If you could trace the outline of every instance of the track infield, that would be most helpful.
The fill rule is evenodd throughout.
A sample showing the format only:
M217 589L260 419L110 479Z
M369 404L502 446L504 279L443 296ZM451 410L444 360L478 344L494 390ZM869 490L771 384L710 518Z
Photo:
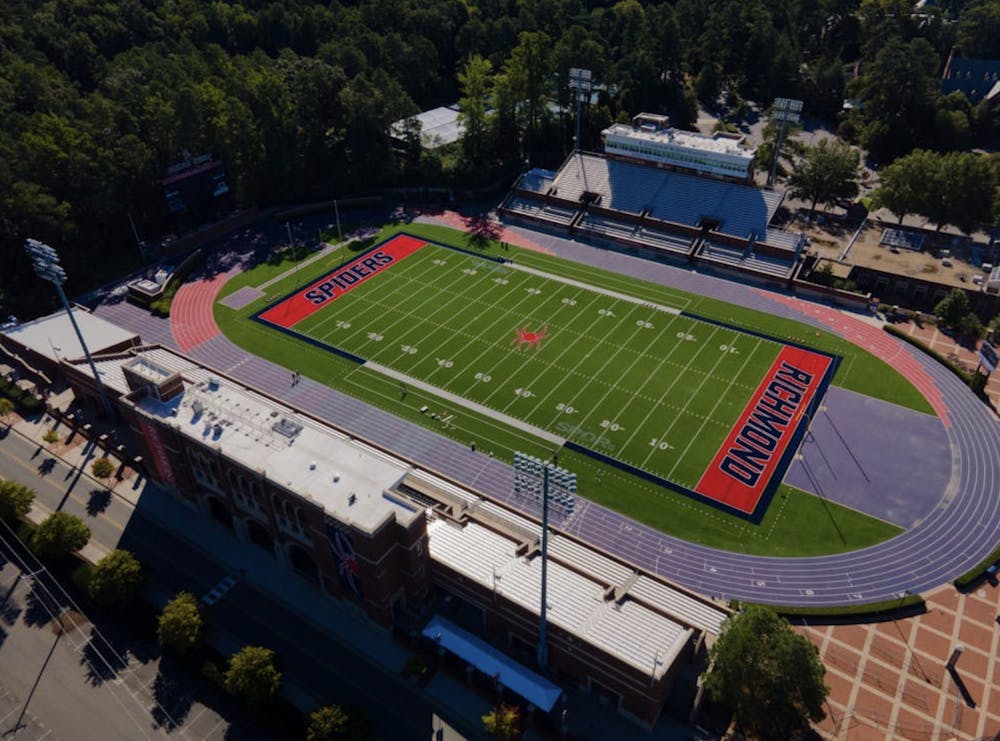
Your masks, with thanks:
M840 360L837 356L685 313L683 301L674 306L648 303L628 295L449 247L402 233L366 251L252 315L255 321L373 369L390 368L401 395L406 396L407 382L438 388L456 402L444 414L461 416L463 403L522 421L526 429L544 430L576 451L754 521L762 517Z

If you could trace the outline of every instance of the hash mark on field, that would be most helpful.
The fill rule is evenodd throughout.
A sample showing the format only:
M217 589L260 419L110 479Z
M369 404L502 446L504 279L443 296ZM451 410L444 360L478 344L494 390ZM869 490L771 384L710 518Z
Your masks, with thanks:
M675 315L657 332L655 340L649 346L654 346L661 339L663 335L675 321L677 315ZM609 388L600 399L597 404L593 406L591 414L602 406L603 403L611 393L619 387L616 385ZM626 371L622 375L623 378L627 376L644 355L637 355ZM619 411L619 417L624 416L624 410L628 408L629 401ZM598 435L598 443L609 430L606 428ZM589 413L580 424L585 424L590 417ZM641 330L641 326L637 324L638 328L633 335ZM669 351L672 353L676 345ZM640 390L646 384L640 385ZM635 398L634 394L631 398Z
M616 360L616 356L609 353L607 358L598 370L590 375L593 377L599 377L604 370L612 361ZM588 388L589 384L584 384L580 388L570 399L570 403L574 403ZM597 404L592 409L591 414L598 410L603 402L613 389L609 389ZM585 364L597 346L592 346L580 364ZM589 413L577 426L577 428L583 427L590 416ZM626 314L622 321L631 316L635 309L634 305ZM629 340L635 337L641 330L635 327ZM546 395L546 399L557 388L562 385L557 385ZM629 367L629 369L638 361L637 357ZM553 422L557 421L562 414L561 411ZM534 414L538 406L529 413Z
M691 436L689 443L677 458L673 466L668 473L666 478L670 479L677 467L677 466L700 435L705 425L704 420L695 434ZM750 360L755 354L760 345L759 343L754 343L753 347L746 355L738 373L734 375L738 377L742 374ZM709 418L713 418L715 412L724 399L729 395L732 390L732 385L729 385L724 393L719 395L708 416ZM727 354L723 352L720 356L720 360Z

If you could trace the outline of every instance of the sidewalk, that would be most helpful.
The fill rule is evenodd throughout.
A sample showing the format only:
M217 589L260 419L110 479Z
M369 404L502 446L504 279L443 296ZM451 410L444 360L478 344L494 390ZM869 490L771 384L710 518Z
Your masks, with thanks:
M966 369L972 371L979 365L978 353L960 344L953 338L940 331L936 325L930 323L920 324L913 321L895 323L896 328L921 341L932 349L957 363ZM989 378L986 388L987 395L995 410L1000 409L1000 372L994 372Z
M131 468L124 467L121 480L111 479L113 495L131 504L144 518L180 537L230 573L245 573L254 587L286 607L304 621L360 655L411 693L421 693L431 705L440 709L440 716L467 730L465 737L438 718L436 727L444 727L443 740L461 741L482 728L481 717L491 708L493 700L445 670L438 670L423 690L403 680L404 667L413 651L392 639L387 632L371 622L355 604L326 597L307 582L294 576L260 548L239 541L225 528L207 517L193 515L189 508L159 490ZM567 698L570 738L628 738L639 734L652 739L698 739L696 731L664 716L652 733L645 733L610 708L599 707L593 697L575 688L567 688ZM88 473L93 461L102 455L101 449L78 433L49 446L40 439L53 426L51 417L34 420L14 420L11 433L30 439L51 457L57 457L80 471L97 486L105 486ZM314 693L298 684L289 698L308 708L315 705ZM108 550L92 542L82 554L91 561L99 560ZM524 738L538 740L552 737L536 727L527 728ZM63 424L55 429L68 436L69 429ZM113 452L107 455L117 466L120 462Z

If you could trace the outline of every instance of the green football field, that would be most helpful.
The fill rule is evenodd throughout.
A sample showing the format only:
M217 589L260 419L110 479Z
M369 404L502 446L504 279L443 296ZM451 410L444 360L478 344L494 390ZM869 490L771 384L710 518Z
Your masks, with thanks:
M213 313L224 334L248 351L416 424L510 462L516 450L547 458L564 436L609 455L606 445L617 445L616 456L665 478L691 486L748 400L784 340L842 357L832 384L931 414L925 399L888 364L846 340L784 318L528 250L492 243L471 245L464 233L431 224L387 225L347 247L324 254L278 254L234 276L221 291ZM804 556L858 549L900 533L899 528L782 483L759 524L565 446L559 449L559 462L577 474L582 495L665 532L707 545L761 555ZM253 319L402 232L464 250L422 249L329 302L308 318L283 324L291 333ZM521 328L536 333L548 328L540 348L511 346ZM243 289L259 294L236 309L227 305L227 298ZM670 312L679 309L710 319L703 323ZM331 348L371 361L361 365ZM711 350L724 344L735 347L736 353ZM514 268L497 263L496 258L513 258ZM771 344L749 333L759 333L779 340ZM727 330L710 322L748 330Z
M593 285L498 262L429 243L367 281L337 297L294 325L294 331L367 360L356 382L368 388L372 369L392 379L383 392L399 397L412 385L444 390L452 402L440 413L446 423L458 423L465 410L487 411L499 421L559 445L565 438L689 488L693 489L782 347L779 343L679 315L685 301L679 296L676 305L654 304Z

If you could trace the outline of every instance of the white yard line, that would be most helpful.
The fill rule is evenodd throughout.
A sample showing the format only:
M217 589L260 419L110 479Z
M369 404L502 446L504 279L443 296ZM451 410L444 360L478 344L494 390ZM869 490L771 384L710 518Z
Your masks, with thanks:
M612 353L608 353L608 357L596 372L590 374L592 379L599 379L605 368L618 357ZM544 402L558 390L562 389L561 384L557 384L544 396L540 400L532 409L528 416L538 410ZM581 385L568 402L563 402L567 406L574 406L574 402L581 396L590 385L589 382ZM584 364L595 351L600 348L600 344L594 343L579 364ZM643 331L643 327L637 326L631 335L622 345L627 345L636 335ZM630 317L635 310L634 306L619 320L623 324ZM556 424L565 413L565 406L553 420L552 424ZM586 419L601 406L598 404L588 412ZM582 421L574 427L574 431L579 430L583 423ZM614 386L609 388L608 394L614 390ZM637 355L637 359L642 355Z
M608 389L583 419L577 427L583 427L594 413L599 410L602 405L609 395L616 390L622 390L617 386L612 384ZM647 376L636 392L632 394L630 399L623 407L619 409L616 417L620 418L631 403L637 396L645 386L651 376ZM673 324L676 317L671 317L667 324L661 327L654 341L650 343L650 346L656 346L661 338L664 332L668 330ZM622 376L623 378L627 376L639 361L646 356L642 354L637 354L636 357ZM605 429L600 432L593 446L597 447L607 430ZM672 353L676 346L674 346L668 354ZM617 419L613 419L609 422L615 422ZM656 366L659 368L662 362Z
M663 356L654 369L649 373L632 398L621 411L620 414L625 414L629 408L637 399L646 398L643 392L651 380L658 377L663 366L667 364L680 366L680 363L672 363L670 359L674 352L684 344L684 340L678 340L667 354ZM663 398L676 382L680 374L678 374L667 390L659 399L655 401L652 407L643 419L634 429L618 452L619 454L626 449L651 416L659 406L674 406L663 404ZM598 443L603 436L603 431L598 438ZM682 367L686 369L690 364L691 360L687 365Z
M694 391L690 395L687 402L681 411L674 419L669 427L657 438L661 440L665 439L683 415L687 413L687 409L693 399L697 397L706 383L712 379L717 368L727 354L719 351L719 355L711 370L705 376ZM646 468L648 461L653 454L657 452L657 448L652 448L642 462L641 467ZM709 343L707 342L702 348L694 357L698 357L703 351L709 347Z
M423 311L428 304L432 305L439 301L442 293L446 290L443 286L439 289L402 275L403 280L418 284L418 290L406 300L389 306L384 303L385 296L380 299L365 297L361 300L369 301L381 309L383 318L394 315L399 317L384 325L377 325L373 323L364 327L361 331L386 336L401 324L412 326L423 324L435 324L432 317L443 312L455 300L459 300L469 292L478 289L484 279L477 279L464 286L452 299L427 313ZM370 339L360 346L358 354L367 357L367 348L375 342L377 349L370 355L371 359L377 359L394 352L397 356L401 352L398 346L394 347L391 343L385 345ZM405 342L413 342L415 347L418 340L407 340L408 336L404 327L402 337L396 339ZM427 297L418 303L412 301L412 296L423 294ZM421 335L421 343L428 335ZM421 353L421 357L427 357L427 353ZM393 292L390 297L397 293Z
M416 276L410 277L404 272L393 273L391 268L379 277L397 281L401 284L394 287L380 300L372 299L365 296L352 295L353 301L372 304L383 312L382 301L389 300L397 294L404 292L409 282L416 282L423 285L424 276L434 272L436 267L430 259L424 258L426 263L419 266L420 271ZM366 331L367 327L364 319L369 310L367 308L361 313L354 314L351 318L352 327L356 321L359 327L341 340L350 342L358 335ZM336 312L329 312L329 316L323 316L319 322L304 331L326 342L328 337L320 334L321 327L330 321L336 320L340 315ZM434 291L428 291L428 301L432 298ZM419 253L410 257L420 257ZM382 281L383 285L390 281Z
M466 408L491 418L496 419L508 425L551 443L561 446L565 444L565 439L528 423L434 386L382 365L369 361L364 366L384 375L388 376L420 390L445 399L457 406Z
M485 371L485 374L492 376L495 374L497 368L509 359L510 355L500 355L498 361ZM484 355L494 349L495 345L488 345L472 362L468 364L471 367ZM557 308L550 318L554 318L563 309L568 309L575 308L575 302L572 306L560 303L560 308ZM474 381L472 385L464 392L467 393L475 388L476 385L480 383L480 381ZM528 360L535 360L534 353L538 352L537 348L536 350L529 350L525 352L532 353L532 356ZM584 308L589 308L596 299L596 297ZM574 311L574 315L578 316L583 309ZM506 310L503 316L505 317L512 312ZM576 300L575 295L571 298L574 302ZM491 398L494 392L486 399ZM549 300L547 297L545 301Z
M688 444L678 456L666 477L672 480L672 475L690 448L698 438L707 423L714 419L714 414L718 407L722 402L731 392L734 386L731 382L727 387L725 393L719 395L717 401L696 432L691 436ZM763 343L758 341L747 355L738 372L734 378L740 377L748 364Z
M469 337L469 344L480 342L485 335L493 331L496 326L516 314L520 306L537 298L537 294L528 293L525 286L520 286L524 294L517 302L510 305L505 305L494 303L487 304L486 311L492 313L493 319L486 324L477 334ZM455 334L461 334L464 329L474 324L482 319L482 315L475 312L468 312L472 317ZM487 348L477 356L475 360L464 364L471 373L474 364L482 355L496 347L494 343L486 342ZM431 355L435 355L438 351L454 338L453 334L437 346ZM439 370L441 366L433 369L427 376L427 381ZM511 292L509 288L505 291L503 298L509 297ZM485 301L473 299L475 303L486 303Z
M509 267L554 281L595 292L626 302L641 305L659 311L672 314L680 314L681 310L639 298L591 284L579 281L514 263L510 263Z

